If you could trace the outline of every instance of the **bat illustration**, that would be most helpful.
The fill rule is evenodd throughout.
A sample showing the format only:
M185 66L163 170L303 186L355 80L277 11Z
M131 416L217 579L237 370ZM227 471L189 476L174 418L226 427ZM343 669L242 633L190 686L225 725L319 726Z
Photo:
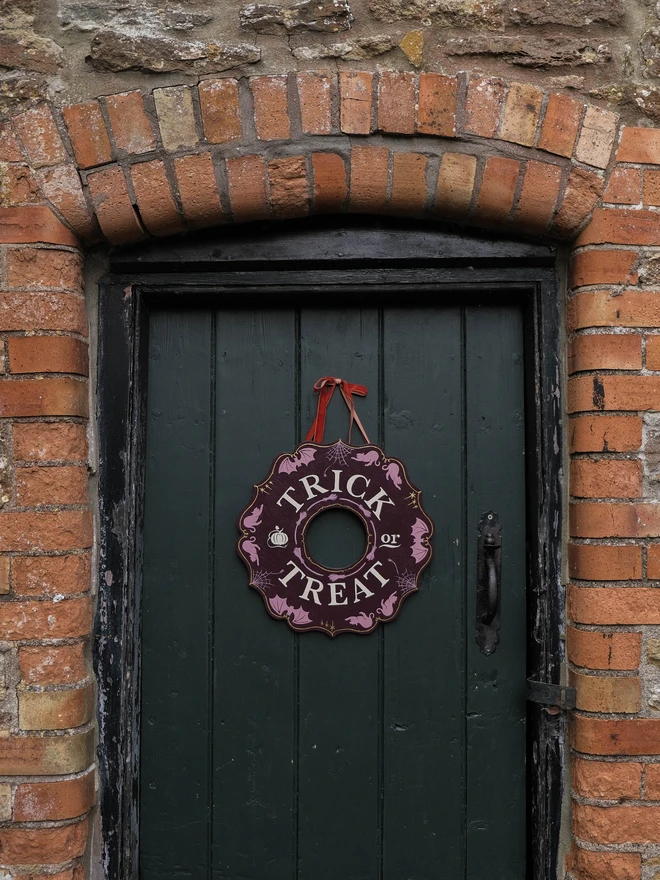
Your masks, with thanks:
M359 615L346 618L346 621L353 625L358 625L363 628L367 628L371 627L373 618L373 612L368 615L364 612L360 612Z
M317 450L312 448L302 448L298 453L289 456L282 461L278 469L278 473L291 473L297 470L298 468L308 464L314 459Z
M359 453L353 457L355 461L364 462L366 466L371 466L377 464L379 459L379 454L376 450L372 450L365 453Z
M251 561L259 565L259 557L258 552L261 548L256 542L256 538L252 537L241 542L241 548Z
M276 596L269 599L269 603L272 609L276 614L284 616L288 614L291 609L289 607L285 599L279 596Z
M392 461L385 469L387 479L391 480L394 484L396 488L400 488L402 484L399 465Z
M296 608L289 607L289 611L291 615L291 619L294 624L301 624L312 623L311 619L308 614L302 607Z
M411 529L411 533L413 537L413 542L411 546L411 553L416 562L421 562L427 555L429 551L428 547L424 542L424 537L428 534L429 529L425 522L418 517Z
M378 607L377 611L384 617L390 617L392 614L396 603L397 593L393 592L388 599L382 601L381 606Z
M263 505L254 508L253 512L248 516L245 517L243 521L243 526L253 532L254 532L261 523L261 516L263 509Z

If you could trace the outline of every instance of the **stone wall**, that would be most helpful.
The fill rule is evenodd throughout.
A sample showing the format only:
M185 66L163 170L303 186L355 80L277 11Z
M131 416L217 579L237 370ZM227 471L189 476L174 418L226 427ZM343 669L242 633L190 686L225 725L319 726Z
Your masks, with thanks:
M628 123L643 125L660 120L660 21L656 4L642 0L306 0L246 3L242 0L182 0L168 4L153 0L0 0L0 111L7 113L21 105L47 97L62 105L98 95L198 81L200 77L224 72L239 76L314 68L349 69L357 63L361 69L432 70L451 74L463 69L527 81L554 90L565 90L623 114Z

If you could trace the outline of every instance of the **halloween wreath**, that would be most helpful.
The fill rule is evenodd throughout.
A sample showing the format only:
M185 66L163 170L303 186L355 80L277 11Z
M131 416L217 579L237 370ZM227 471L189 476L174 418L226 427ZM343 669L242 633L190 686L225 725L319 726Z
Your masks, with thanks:
M380 622L396 619L406 598L418 589L418 579L431 557L432 522L421 507L421 492L412 485L402 462L370 443L355 410L353 395L366 396L367 388L327 376L314 384L319 396L317 415L306 439L294 452L278 455L266 480L256 485L252 500L240 517L238 551L249 569L251 586L262 594L269 615L286 621L295 631L320 630L333 637L341 632L370 633ZM361 519L367 537L363 557L343 570L325 568L310 556L306 545L309 526L319 514L331 508L344 508ZM350 428L355 421L367 444L356 448L343 440L327 445L322 444L327 405L338 387L350 411Z

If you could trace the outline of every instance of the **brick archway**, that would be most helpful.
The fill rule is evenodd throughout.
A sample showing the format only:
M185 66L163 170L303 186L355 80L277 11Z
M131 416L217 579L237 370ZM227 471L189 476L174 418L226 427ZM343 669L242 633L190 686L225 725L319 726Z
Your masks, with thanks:
M90 563L92 519L87 496L88 332L82 289L84 247L104 240L117 244L233 222L344 212L389 213L547 237L572 244L567 311L571 471L568 654L579 696L573 722L574 846L567 863L575 878L637 878L648 846L660 844L660 721L652 716L653 665L642 659L642 642L652 662L660 657L647 626L660 624L660 515L653 459L655 419L646 417L646 453L641 452L644 413L660 410L660 222L660 130L620 128L615 114L532 86L476 76L310 72L297 75L207 79L198 85L110 96L59 110L44 103L0 125L1 203L0 341L3 347L0 405L0 501L0 641L7 682L0 751L0 863L13 873L54 874L61 880L83 877L89 811L94 805L94 698L85 649L91 626Z

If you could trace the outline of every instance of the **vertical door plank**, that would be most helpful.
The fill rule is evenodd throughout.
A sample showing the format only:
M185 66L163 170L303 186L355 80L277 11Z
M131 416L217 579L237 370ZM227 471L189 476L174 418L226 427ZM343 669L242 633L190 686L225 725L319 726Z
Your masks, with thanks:
M154 312L150 319L146 483L144 535L141 769L141 808L144 818L140 835L141 877L150 880L188 876L205 877L208 870L209 691L209 567L211 391L211 317L209 313Z
M332 641L323 633L305 633L300 639L300 695L299 880L373 880L378 877L380 821L379 689L380 657L378 637L345 634ZM379 371L378 356L378 316L376 310L304 310L301 315L301 379L303 414L303 434L312 420L317 401L311 387L320 376L331 375L369 386L368 398L357 398L360 416L368 433L375 438L378 430ZM328 415L325 442L347 437L348 413L339 393L335 393ZM358 432L352 436L354 445L362 442Z
M385 452L403 459L413 483L422 489L422 505L434 522L433 560L422 576L419 592L408 598L398 619L382 628L385 647L384 759L385 763L384 819L384 880L464 876L464 637L463 494L461 315L459 307L438 309L387 309L384 314Z
M517 307L500 305L470 308L466 310L467 470L468 628L475 626L476 549L477 527L482 514L491 508L498 513L502 524L502 581L500 644L489 658L481 653L472 634L468 641L468 880L479 880L495 871L501 880L517 880L525 875L525 795L525 674L526 628L525 593L526 588L523 346L522 313Z
M214 630L214 712L213 768L214 804L213 845L214 877L226 880L284 880L294 875L294 753L296 708L294 634L284 622L273 620L266 612L261 596L248 585L248 571L236 551L238 516L252 498L253 484L265 480L276 454L295 448L297 383L297 361L294 311L254 310L221 311L217 317L217 425L215 470L216 492Z

